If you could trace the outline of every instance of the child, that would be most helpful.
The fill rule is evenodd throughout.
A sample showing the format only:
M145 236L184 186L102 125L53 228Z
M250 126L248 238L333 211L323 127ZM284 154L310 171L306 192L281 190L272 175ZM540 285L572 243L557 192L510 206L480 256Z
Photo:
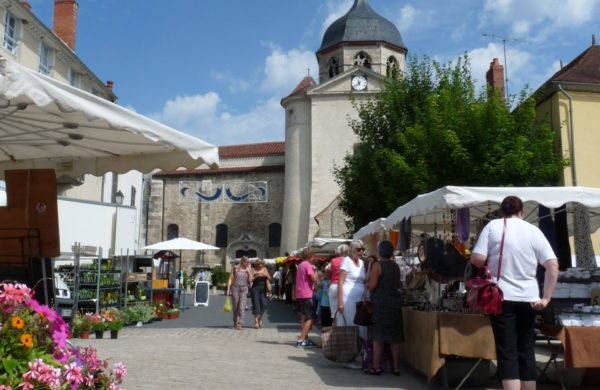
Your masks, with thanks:
M324 273L322 276L322 287L319 296L319 302L321 310L321 323L322 327L328 327L332 325L332 321L329 300L329 295L328 290L331 283L331 268L328 264L324 269Z

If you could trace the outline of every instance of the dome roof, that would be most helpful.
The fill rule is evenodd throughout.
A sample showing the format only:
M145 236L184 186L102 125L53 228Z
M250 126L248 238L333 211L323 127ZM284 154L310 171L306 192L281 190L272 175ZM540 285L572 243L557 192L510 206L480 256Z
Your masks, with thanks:
M394 24L376 13L370 6L367 0L355 0L354 4L350 10L343 16L332 23L325 32L319 52L342 42L363 41L382 41L404 49L407 49L398 30Z

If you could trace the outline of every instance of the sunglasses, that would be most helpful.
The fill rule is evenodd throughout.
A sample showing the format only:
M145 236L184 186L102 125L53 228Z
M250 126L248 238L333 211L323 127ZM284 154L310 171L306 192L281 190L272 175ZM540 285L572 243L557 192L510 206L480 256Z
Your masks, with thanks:
M356 248L357 251L363 251L364 253L365 249L366 248Z

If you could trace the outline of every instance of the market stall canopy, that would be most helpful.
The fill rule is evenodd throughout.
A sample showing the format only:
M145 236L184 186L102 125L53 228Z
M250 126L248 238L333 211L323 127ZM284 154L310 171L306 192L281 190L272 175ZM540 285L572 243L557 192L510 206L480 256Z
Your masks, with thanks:
M538 216L536 211L539 204L552 209L567 204L568 210L575 203L579 203L587 207L590 217L590 231L593 232L600 227L600 189L587 187L469 187L447 186L435 191L418 196L406 204L399 207L380 224L372 222L361 229L353 236L356 240L384 229L391 230L398 226L404 218L411 218L412 230L430 232L436 226L442 226L450 223L448 212L453 209L469 208L471 221L478 219L484 219L489 212L495 211L506 196L512 195L520 197L524 203L525 218L531 222L536 220Z
M172 170L179 167L194 168L204 164L214 167L218 164L218 148L190 135L183 133L96 96L25 68L0 55L0 180L4 171L10 169L54 169L59 181L76 178L87 173L99 176L107 172L124 173L133 169L143 172L149 172L157 168Z
M157 250L216 250L221 249L211 245L196 241L181 237L157 243L143 247L142 249Z
M319 237L315 237L307 243L305 247L292 251L291 254L293 256L299 256L304 248L310 248L315 256L319 255L324 256L333 256L336 248L340 245L344 243L349 244L352 240L348 238L335 238Z

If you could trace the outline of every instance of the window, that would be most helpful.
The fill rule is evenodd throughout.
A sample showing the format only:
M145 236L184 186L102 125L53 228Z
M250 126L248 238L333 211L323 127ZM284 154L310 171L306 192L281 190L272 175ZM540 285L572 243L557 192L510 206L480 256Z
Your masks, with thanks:
M354 65L356 66L358 65L363 66L367 68L371 68L371 60L369 56L365 53L363 52L359 52L355 57Z
M226 248L228 244L228 236L227 238L228 233L228 229L227 225L223 224L218 224L216 227L216 241L215 246L216 246L220 248Z
M48 46L42 40L41 44L40 53L40 58L39 71L41 74L48 75L50 72L50 50Z
M135 201L136 195L136 188L135 186L131 186L131 201L130 205L133 207L135 207L136 203Z
M392 56L391 56L387 59L386 70L386 75L389 77L397 77L399 68L397 60Z
M278 223L273 223L269 225L269 247L279 247L281 242L281 225Z
M167 240L178 238L178 231L179 229L177 224L169 224L167 227Z
M339 74L339 65L338 61L336 57L331 57L329 60L328 64L329 68L329 78L333 78L335 76Z
M79 88L80 86L80 77L78 73L76 72L71 68L70 67L69 76L69 84L74 87Z
M6 14L5 24L4 39L4 48L10 52L14 54L16 50L18 44L17 31L17 20L11 13L7 11Z

